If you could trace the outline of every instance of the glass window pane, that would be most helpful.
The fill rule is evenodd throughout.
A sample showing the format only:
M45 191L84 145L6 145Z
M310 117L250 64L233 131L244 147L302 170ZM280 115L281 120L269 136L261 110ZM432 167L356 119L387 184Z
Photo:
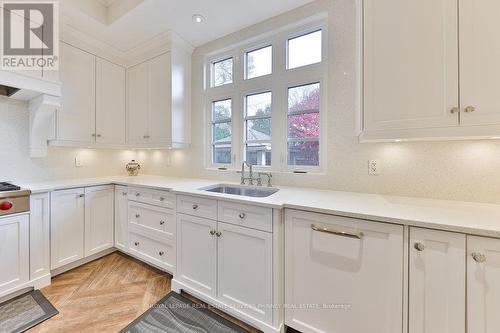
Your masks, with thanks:
M233 60L234 59L230 58L225 60L213 63L213 83L215 87L223 85L233 83Z
M217 123L213 125L213 143L231 142L231 123L229 122L227 123Z
M215 121L219 121L231 119L232 113L232 99L227 99L229 100L225 100L213 102L213 120Z
M246 148L246 161L253 165L264 166L271 166L271 143L260 143L258 144L248 144Z
M304 114L294 115L288 117L288 138L319 138L320 132L320 113L306 113Z
M320 105L320 84L318 83L313 84L291 88L289 88L288 99L288 113L291 114L305 112L315 111L319 111Z
M272 93L270 92L260 94L250 95L246 97L246 117L262 116L266 116L271 115L272 109Z
M218 164L231 164L231 146L229 145L215 145L217 146L213 146L213 163Z
M322 60L322 31L320 30L318 31L301 36L288 40L288 68L291 69L308 65L321 62Z
M271 137L272 127L270 118L265 118L261 119L247 120L247 141L270 141Z
M298 141L294 142L288 142L288 165L297 166L319 166L319 141Z
M246 67L247 79L250 79L270 74L272 73L272 46L268 46L260 49L249 52L246 55Z

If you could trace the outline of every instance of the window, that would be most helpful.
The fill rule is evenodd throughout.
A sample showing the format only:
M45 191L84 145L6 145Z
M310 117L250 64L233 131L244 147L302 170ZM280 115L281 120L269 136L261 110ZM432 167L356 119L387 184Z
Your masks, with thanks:
M215 164L231 164L232 148L232 100L230 99L223 100L212 102L212 162Z
M250 79L266 75L272 74L272 46L269 46L262 48L246 53L246 78Z
M318 63L322 61L322 30L318 30L318 31L290 39L288 41L288 69L292 69L312 64Z
M245 132L245 149L246 161L253 165L266 166L271 166L271 152L272 130L272 92L267 92L247 96L246 95L244 124Z
M213 86L216 87L228 84L233 83L233 58L229 58L224 60L213 63Z
M311 84L288 89L288 165L295 166L319 166L320 111L320 83Z

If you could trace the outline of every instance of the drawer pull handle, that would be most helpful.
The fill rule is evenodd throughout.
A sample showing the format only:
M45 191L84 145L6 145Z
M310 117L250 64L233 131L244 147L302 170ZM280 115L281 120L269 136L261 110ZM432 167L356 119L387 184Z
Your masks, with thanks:
M239 216L240 219L245 219L246 218L246 214L244 213L240 213Z
M161 250L159 253L160 256L163 256L164 254L163 250L162 252Z
M135 246L139 246L139 242L135 242L134 244Z
M472 257L476 262L480 263L484 263L486 260L486 256L484 254L478 253L472 253Z
M192 206L193 210L197 210L199 207L199 205L195 204Z
M417 242L414 244L414 248L418 251L420 252L424 251L425 247L424 244Z
M311 226L312 231L313 230L319 232L331 234L338 236L350 238L357 239L361 240L364 236L363 232L355 233L349 233L341 231L329 229L326 227L319 227L313 224Z
M137 218L140 218L140 214L135 214L136 219Z
M127 195L127 192L123 192L122 195L125 196Z
M212 236L215 235L216 235L216 231L215 230L211 230L210 233Z
M165 221L160 221L160 225L164 225L165 223Z
M158 199L162 202L166 200L165 199L164 197L160 197L160 199Z
M83 198L85 195L86 194L82 194L78 195L79 198Z
M216 232L216 236L220 238L222 236L222 232L218 231L220 232Z

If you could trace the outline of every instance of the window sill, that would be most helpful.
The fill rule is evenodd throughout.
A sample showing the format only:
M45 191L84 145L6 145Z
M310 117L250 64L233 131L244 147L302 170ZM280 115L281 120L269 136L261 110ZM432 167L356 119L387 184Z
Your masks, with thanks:
M297 170L279 170L281 171L272 170L269 168L258 167L254 167L253 170L254 173L263 172L271 173L275 175L281 175L279 174L287 175L308 176L306 175L321 176L326 176L325 172L321 170L313 170L309 171L305 170L304 172ZM205 170L213 172L232 173L236 173L241 172L241 168L234 168L220 169L216 167L206 167ZM248 169L246 166L245 170L248 171Z

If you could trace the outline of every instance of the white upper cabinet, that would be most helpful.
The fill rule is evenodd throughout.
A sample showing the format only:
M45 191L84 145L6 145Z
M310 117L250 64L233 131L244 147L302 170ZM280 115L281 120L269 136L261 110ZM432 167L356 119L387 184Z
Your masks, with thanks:
M500 40L498 36L500 28L500 2L496 0L459 0L460 12L460 93L462 110L461 123L465 125L491 125L500 124L500 100L498 96L498 79L500 75Z
M62 106L57 113L57 140L90 143L94 141L95 127L95 65L96 63L95 56L65 43L60 43L60 75L62 83Z
M416 228L410 228L409 269L409 333L465 333L465 298L466 281L465 254L466 240L464 234Z
M171 93L172 89L171 84L171 58L169 52L149 61L149 104L148 112L149 134L151 142L160 143L169 143L172 141L171 134L172 129L171 104Z
M114 64L103 59L97 58L96 67L96 134L96 142L108 144L125 144L126 122L126 72L125 68Z
M127 92L128 105L127 109L128 117L127 143L132 144L147 144L149 132L148 112L149 106L149 98L148 94L149 78L148 63L142 63L128 69L127 78L128 91Z

